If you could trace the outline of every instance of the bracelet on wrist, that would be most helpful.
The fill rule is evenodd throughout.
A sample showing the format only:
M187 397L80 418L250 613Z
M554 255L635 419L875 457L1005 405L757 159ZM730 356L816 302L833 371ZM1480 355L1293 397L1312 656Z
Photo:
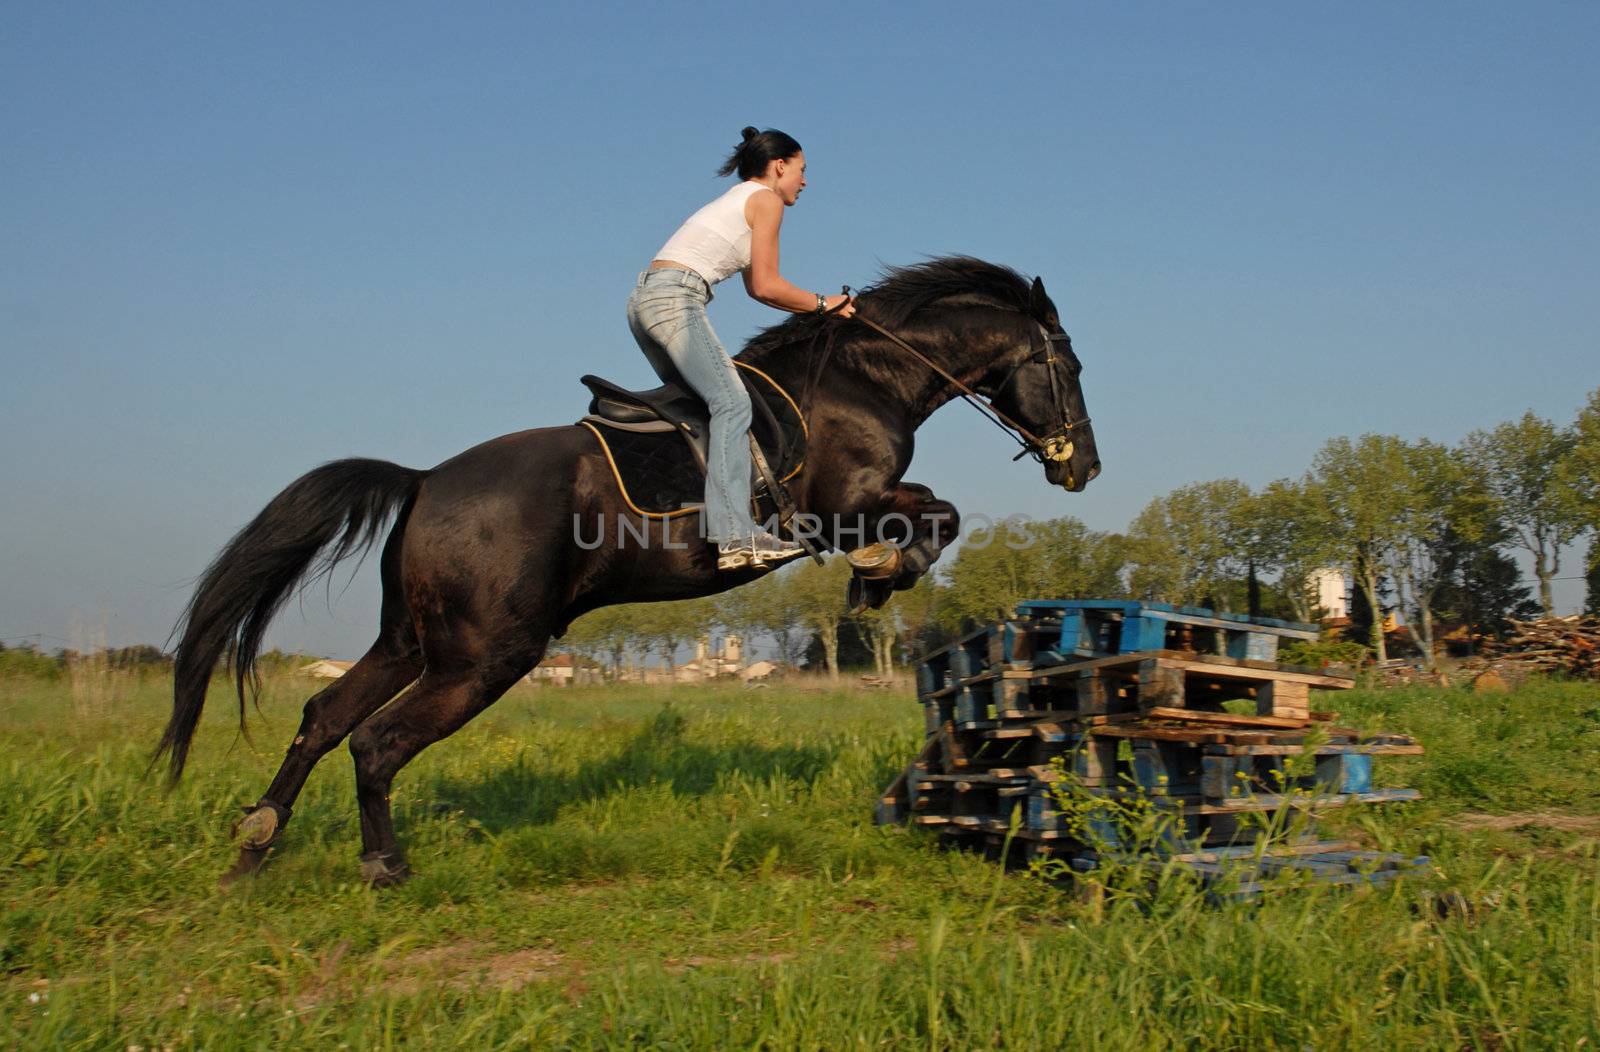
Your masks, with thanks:
M824 296L819 293L815 293L817 302L815 309L815 313L820 314L824 313L826 308L826 301Z

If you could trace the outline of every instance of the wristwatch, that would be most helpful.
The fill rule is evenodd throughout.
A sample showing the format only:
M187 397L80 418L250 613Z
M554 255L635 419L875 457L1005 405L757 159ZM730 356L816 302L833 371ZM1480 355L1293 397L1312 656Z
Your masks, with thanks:
M815 309L815 313L820 314L825 313L826 303L825 297L821 293L816 293L817 304Z

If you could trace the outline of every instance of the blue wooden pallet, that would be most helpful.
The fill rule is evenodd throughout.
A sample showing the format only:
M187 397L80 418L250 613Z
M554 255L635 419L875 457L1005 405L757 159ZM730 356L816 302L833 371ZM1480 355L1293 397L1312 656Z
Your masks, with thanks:
M1064 662L1075 657L1092 657L1152 650L1197 650L1242 660L1274 661L1280 639L1316 641L1319 637L1318 626L1154 602L1115 600L1028 600L1019 604L1017 614L1023 621L1059 623L1059 631L1053 643L1039 642L1033 664Z
M1041 762L1060 756L1075 780L1086 787L1135 786L1151 795L1195 794L1218 799L1236 795L1241 786L1280 792L1296 789L1325 793L1372 793L1372 764L1374 755L1420 755L1423 748L1403 735L1384 735L1357 740L1351 732L1339 731L1344 740L1326 741L1309 746L1314 770L1310 775L1289 775L1289 759L1306 753L1304 733L1215 733L1216 739L1254 738L1259 744L1215 744L1162 738L1163 730L1141 730L1137 724L1120 727L1114 737L1106 729L1043 721L1033 725ZM1126 741L1132 760L1122 759L1120 742Z
M1291 850L1259 852L1255 844L1225 847L1169 857L1154 856L1140 861L1152 869L1176 866L1196 876L1212 898L1220 900L1247 900L1284 885L1274 882L1290 874L1316 886L1354 886L1384 884L1404 874L1423 872L1432 866L1430 857L1360 850L1337 841L1298 845ZM1075 872L1089 873L1101 865L1101 858L1088 852L1070 856L1069 863Z
M1254 703L1255 715L1232 713L1234 723L1258 722L1264 726L1286 726L1280 720L1309 721L1310 691L1352 687L1348 679L1211 655L1196 655L1170 651L1145 651L1029 669L1003 669L981 672L918 696L923 705L938 705L945 719L953 718L958 726L974 728L1009 721L1070 714L1087 719L1102 716L1132 716L1141 712L1169 716L1174 709L1222 718L1226 700L1237 699Z
M1356 746L1318 751L1313 760L1314 772L1310 775L1291 775L1288 754L1214 754L1175 741L1133 741L1132 783L1151 796L1198 795L1211 804L1263 795L1279 798L1297 793L1309 793L1318 798L1329 795L1372 793L1372 751Z
M1065 658L1053 649L1061 629L1056 621L1024 618L990 623L960 637L924 656L917 669L917 692L921 696L952 688L964 680L987 673L1007 669L1024 669L1044 664L1058 664ZM1039 653L1039 646L1047 648Z
M1141 800L1174 817L1173 835L1191 840L1207 827L1212 816L1274 811L1287 807L1315 812L1355 804L1383 804L1415 801L1422 797L1419 791L1405 788L1341 792L1328 785L1298 792L1269 792L1256 787L1230 795L1206 796L1195 783L1173 785L1158 782L1157 788L1139 785L1085 787L1082 792L1103 799ZM1070 824L1048 782L1035 782L1029 791L1026 815L1028 829L1043 833L1065 834ZM1114 836L1110 829L1100 829L1101 835Z

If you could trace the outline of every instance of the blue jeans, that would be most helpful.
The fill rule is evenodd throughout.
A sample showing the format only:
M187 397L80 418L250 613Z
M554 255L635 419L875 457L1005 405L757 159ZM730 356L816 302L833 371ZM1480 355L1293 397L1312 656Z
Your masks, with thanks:
M748 544L756 529L751 512L751 458L746 437L752 422L752 407L741 377L711 328L705 309L713 294L700 275L673 267L643 271L629 299L627 313L630 330L657 374L665 381L685 381L706 403L711 413L704 511L706 537L713 542Z

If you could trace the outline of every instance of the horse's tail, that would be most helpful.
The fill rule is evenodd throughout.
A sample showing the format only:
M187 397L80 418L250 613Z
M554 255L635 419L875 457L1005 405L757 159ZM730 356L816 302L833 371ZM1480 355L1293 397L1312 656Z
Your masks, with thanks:
M168 756L170 785L181 776L215 665L226 654L233 671L239 700L241 729L244 723L246 682L253 682L256 656L271 619L309 569L314 577L327 572L343 558L369 549L392 513L415 493L426 472L379 460L354 458L323 464L290 484L229 542L204 573L175 633L182 632L175 654L174 708L151 762L152 766Z

